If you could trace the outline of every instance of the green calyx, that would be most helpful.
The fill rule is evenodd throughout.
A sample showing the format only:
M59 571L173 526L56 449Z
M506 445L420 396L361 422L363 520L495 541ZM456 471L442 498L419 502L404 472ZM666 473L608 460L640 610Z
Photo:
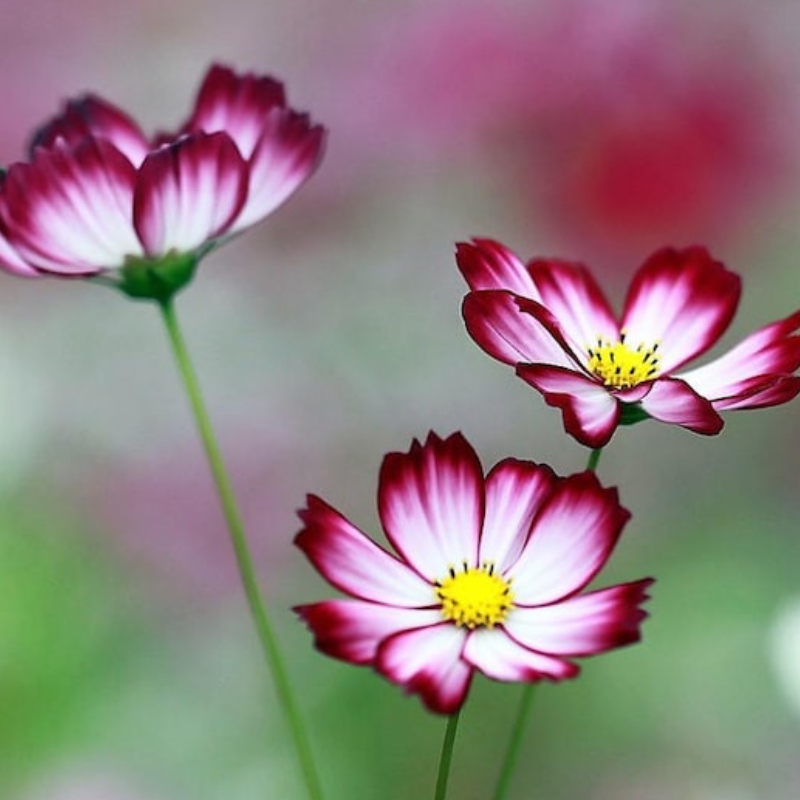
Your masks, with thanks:
M198 253L169 253L157 259L129 258L116 275L113 285L128 296L137 299L152 300L161 303L168 301L179 291L191 282L199 260Z
M621 414L619 422L620 425L632 425L650 418L650 415L637 403L624 403L621 404Z

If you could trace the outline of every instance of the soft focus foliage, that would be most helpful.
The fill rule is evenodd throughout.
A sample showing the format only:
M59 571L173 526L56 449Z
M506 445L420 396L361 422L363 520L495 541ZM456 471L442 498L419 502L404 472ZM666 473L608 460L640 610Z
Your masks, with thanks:
M296 107L310 110L332 133L321 171L278 214L215 254L182 300L187 332L259 556L259 566L333 799L376 796L391 800L430 795L443 724L370 673L317 656L287 607L322 595L323 586L291 546L305 492L339 499L342 512L375 530L372 488L380 457L428 429L463 430L487 464L508 456L546 460L561 474L582 470L587 452L565 437L555 414L507 369L478 352L459 319L464 285L453 263L454 241L489 234L519 251L590 262L615 302L644 254L664 245L704 244L744 280L744 299L723 349L800 305L798 98L800 9L781 0L521 1L438 0L198 1L6 0L0 30L0 161L23 159L31 132L67 98L87 89L115 99L148 129L177 126L200 76L213 60L283 77ZM110 800L240 800L300 797L289 746L262 673L198 445L153 311L86 284L2 277L0 534L0 796L14 800L104 797ZM642 644L588 662L579 681L540 690L515 788L552 800L787 800L799 784L800 713L794 700L799 667L782 657L793 627L776 622L797 595L800 410L792 403L755 414L730 415L724 436L709 441L666 426L642 425L619 431L600 463L600 477L634 514L604 581L654 573L658 579ZM463 716L452 782L453 798L485 798L497 771L486 742L503 743L520 688L477 679Z

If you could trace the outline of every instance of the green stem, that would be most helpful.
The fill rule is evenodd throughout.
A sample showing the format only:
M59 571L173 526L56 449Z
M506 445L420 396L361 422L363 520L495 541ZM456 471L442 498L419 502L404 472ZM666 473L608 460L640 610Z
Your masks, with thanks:
M503 800L506 796L510 784L510 780L515 768L519 755L524 733L537 684L531 683L524 686L522 695L501 771L492 800Z
M492 800L504 800L518 759L524 732L535 692L536 683L525 685L516 718L507 749L494 795ZM595 472L604 448L595 448L590 453L586 468L589 471Z
M589 471L595 472L602 453L603 449L602 447L591 450L587 464L586 470Z
M443 742L438 773L434 800L444 800L446 796L455 739L460 713L460 709L449 717Z
M271 672L276 692L291 731L310 800L321 800L322 794L307 735L289 683L287 672L258 585L242 522L220 450L204 403L199 385L176 315L172 299L166 299L159 304L179 371L205 451L217 490L235 554L241 579L266 662Z

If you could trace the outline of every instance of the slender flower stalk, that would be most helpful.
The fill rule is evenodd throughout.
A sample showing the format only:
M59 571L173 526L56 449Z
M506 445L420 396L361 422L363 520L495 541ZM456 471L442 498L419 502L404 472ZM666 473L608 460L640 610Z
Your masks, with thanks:
M517 762L526 726L537 684L527 684L523 688L520 702L503 764L492 800L503 800L506 796Z
M449 717L443 742L435 793L434 800L445 800L449 778L455 740L460 714L460 709Z
M266 662L272 675L276 692L291 731L308 795L311 800L321 800L322 794L307 734L289 682L286 668L259 588L242 521L225 466L177 318L173 301L167 298L159 304L179 373L191 407L219 496L244 589Z
M586 469L591 472L595 472L597 468L599 461L603 451L603 448L596 448L591 451L588 461Z
M68 102L61 112L41 126L33 137L29 160L13 164L0 177L0 269L28 278L49 276L89 280L118 289L129 297L158 303L217 488L243 584L260 642L292 734L310 800L320 800L322 796L308 741L259 589L235 499L175 314L173 296L190 283L200 260L217 247L266 217L286 201L314 172L324 152L325 130L287 105L283 84L270 77L238 72L217 63L206 72L190 116L177 131L148 137L127 113L92 93Z
M516 717L503 763L492 800L504 800L506 796L518 758L537 683L530 683L524 686ZM586 471L595 472L604 448L596 448L591 450L587 463Z

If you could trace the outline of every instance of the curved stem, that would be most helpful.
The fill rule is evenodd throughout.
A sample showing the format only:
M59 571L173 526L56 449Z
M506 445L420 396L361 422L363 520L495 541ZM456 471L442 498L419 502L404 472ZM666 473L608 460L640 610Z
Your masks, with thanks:
M187 395L203 445L219 497L237 562L240 576L265 659L272 676L276 692L291 731L309 797L313 800L321 800L322 794L307 735L291 689L281 653L261 595L241 519L225 466L177 318L172 300L168 299L159 304L183 385Z
M449 717L443 742L438 773L434 800L444 800L446 796L455 739L460 713L460 709Z
M517 762L520 749L535 690L537 684L533 683L525 686L523 692L516 719L514 724L496 788L492 800L504 800L509 786L511 777ZM595 472L604 448L596 448L591 451L587 463L586 470Z

